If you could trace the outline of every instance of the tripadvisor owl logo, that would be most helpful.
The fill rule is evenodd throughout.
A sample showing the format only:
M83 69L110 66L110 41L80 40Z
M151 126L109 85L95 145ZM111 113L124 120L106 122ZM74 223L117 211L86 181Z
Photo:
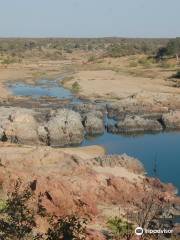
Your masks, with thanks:
M135 230L135 234L138 236L142 236L144 234L171 234L173 233L173 229L152 229L154 230L150 229L144 229L141 227L137 227Z
M139 236L143 235L144 231L143 228L139 227L138 226L135 230L135 234L138 236Z

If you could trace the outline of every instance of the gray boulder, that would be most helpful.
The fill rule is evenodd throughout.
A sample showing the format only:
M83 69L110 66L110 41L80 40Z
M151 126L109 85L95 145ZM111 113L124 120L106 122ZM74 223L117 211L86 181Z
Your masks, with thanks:
M84 137L84 129L81 121L81 117L80 114L68 109L63 109L59 110L51 116L49 121L47 122L46 127L48 131L49 142L51 146L62 146L79 144L83 141Z
M135 117L129 116L128 116L122 121L120 121L115 125L116 129L112 128L112 129L118 133L123 133L138 132L155 131L161 131L163 128L161 124L156 120L145 119L138 116L133 116Z
M84 126L87 134L89 135L93 135L102 134L104 133L104 125L103 116L101 112L91 112L89 113L84 116L83 123Z
M162 122L165 128L170 129L180 129L180 111L172 111L172 112L165 114L163 114L162 118Z
M164 113L166 113L168 112L168 108L157 104L141 101L134 98L127 98L122 100L121 100L118 102L113 103L109 103L107 104L107 108L108 116L115 119L122 120L128 115L147 115L151 118L154 118L154 116L159 116Z
M30 110L21 108L7 108L1 107L0 110L0 126L3 130L3 137L1 137L1 141L4 140L15 143L26 144L35 144L39 143L39 141L37 131L37 127L38 125L36 120L34 116L34 112Z
M25 111L23 113L22 109L21 111L17 111L9 116L9 122L7 122L5 128L4 126L5 132L5 134L8 141L21 144L35 144L39 143L38 132L37 134L38 124L35 118L32 113Z

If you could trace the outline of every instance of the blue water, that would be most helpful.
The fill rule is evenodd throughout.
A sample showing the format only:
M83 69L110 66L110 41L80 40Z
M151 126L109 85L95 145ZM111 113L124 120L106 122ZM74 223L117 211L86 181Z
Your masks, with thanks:
M17 96L30 96L34 98L45 97L43 96L54 97L60 99L69 99L73 98L73 96L72 94L69 90L64 88L55 81L45 80L40 80L37 85L33 85L21 83L11 84L9 87L13 94Z
M135 136L128 136L116 135L108 133L98 137L85 140L82 145L85 146L92 145L96 144L101 145L106 148L108 154L121 154L125 153L128 155L138 158L143 164L149 176L154 176L154 166L156 161L157 169L157 176L164 182L169 183L173 183L180 191L180 132L162 132L164 133L152 134L147 134Z
M157 176L163 181L167 183L173 183L180 191L180 132L162 132L164 133L152 134L148 134L132 136L115 135L107 133L101 136L85 140L82 145L84 146L97 144L105 147L108 154L121 154L125 153L130 156L138 158L143 164L149 176L154 176L153 170L155 161L156 162L157 168ZM36 85L31 85L20 83L14 84L9 86L15 96L30 96L34 98L45 97L43 96L55 97L59 99L73 99L72 101L77 103L80 101L68 90L64 88L55 81L44 80L40 80ZM113 124L116 122L112 119L106 119L106 122Z

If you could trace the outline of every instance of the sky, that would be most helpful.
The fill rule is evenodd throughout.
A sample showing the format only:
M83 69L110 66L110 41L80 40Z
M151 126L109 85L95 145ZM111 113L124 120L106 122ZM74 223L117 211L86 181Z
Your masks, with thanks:
M0 0L0 37L111 37L175 37L180 36L180 0Z

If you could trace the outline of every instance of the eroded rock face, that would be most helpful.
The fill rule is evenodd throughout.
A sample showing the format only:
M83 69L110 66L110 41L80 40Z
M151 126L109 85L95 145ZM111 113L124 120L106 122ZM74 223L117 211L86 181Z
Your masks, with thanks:
M37 145L51 145L64 146L74 144L79 144L82 142L84 135L84 129L81 122L81 118L79 114L73 111L67 109L63 109L55 111L50 114L49 120L46 120L40 117L36 116L41 114L32 110L20 108L0 108L0 142L5 140L9 142L21 144Z
M137 116L127 116L123 121L119 121L115 126L109 126L108 131L112 132L121 133L142 132L153 131L159 131L163 130L163 128L161 124L156 120L147 119Z
M180 111L172 111L172 112L165 114L163 114L162 118L162 122L165 127L165 128L170 129L180 129Z
M36 182L36 188L35 192L36 196L42 193L42 203L49 213L54 213L58 216L62 216L68 214L77 213L81 216L90 216L93 224L99 227L97 229L103 229L108 219L118 212L119 209L133 209L133 204L141 202L143 197L153 190L158 193L158 198L165 199L173 204L176 198L174 191L169 189L167 186L156 180L145 176L143 168L141 164L138 160L129 157L125 155L121 156L106 156L98 155L93 159L88 154L83 155L83 149L88 153L90 149L86 148L78 148L72 149L62 149L55 149L43 146L39 147L17 147L13 145L0 143L0 149L1 163L3 167L0 167L0 183L3 191L6 192L12 188L11 183L20 177L25 183L27 181ZM94 229L92 229L94 235Z
M98 158L95 158L92 162L92 164L103 167L109 167L113 168L116 167L120 167L128 169L129 171L138 174L142 174L142 176L145 172L143 165L140 162L140 161L125 154L121 155L105 155Z
M110 117L115 118L118 120L122 120L128 115L137 115L141 116L142 115L147 115L150 117L154 118L154 116L157 116L159 118L163 113L167 113L168 112L168 108L154 103L144 102L146 101L137 101L137 99L131 98L127 98L129 99L122 100L118 102L114 103L111 103L107 104L107 109L109 118Z
M48 133L50 141L50 145L53 146L61 146L79 144L83 141L84 135L84 130L83 126L81 122L81 118L80 114L70 110L66 109L61 109L56 112L54 116L51 116L49 121L47 122L46 126Z
M50 145L50 142L48 128L45 126L39 126L37 131L38 131L39 140L45 144L46 145Z
M3 130L4 134L4 139L5 137L7 141L15 143L24 144L35 144L39 143L38 133L37 132L38 124L34 116L34 115L33 111L26 109L11 108L9 109L1 108L0 111L0 125Z
M104 125L103 116L101 112L91 112L89 113L85 115L84 114L83 120L83 124L85 128L85 130L88 135L92 135L103 134L104 132Z
M12 142L16 142L22 144L24 144L39 143L38 134L37 132L38 124L33 115L29 113L25 113L17 112L13 115L11 115L10 123L6 129L5 133L8 140L9 140Z

